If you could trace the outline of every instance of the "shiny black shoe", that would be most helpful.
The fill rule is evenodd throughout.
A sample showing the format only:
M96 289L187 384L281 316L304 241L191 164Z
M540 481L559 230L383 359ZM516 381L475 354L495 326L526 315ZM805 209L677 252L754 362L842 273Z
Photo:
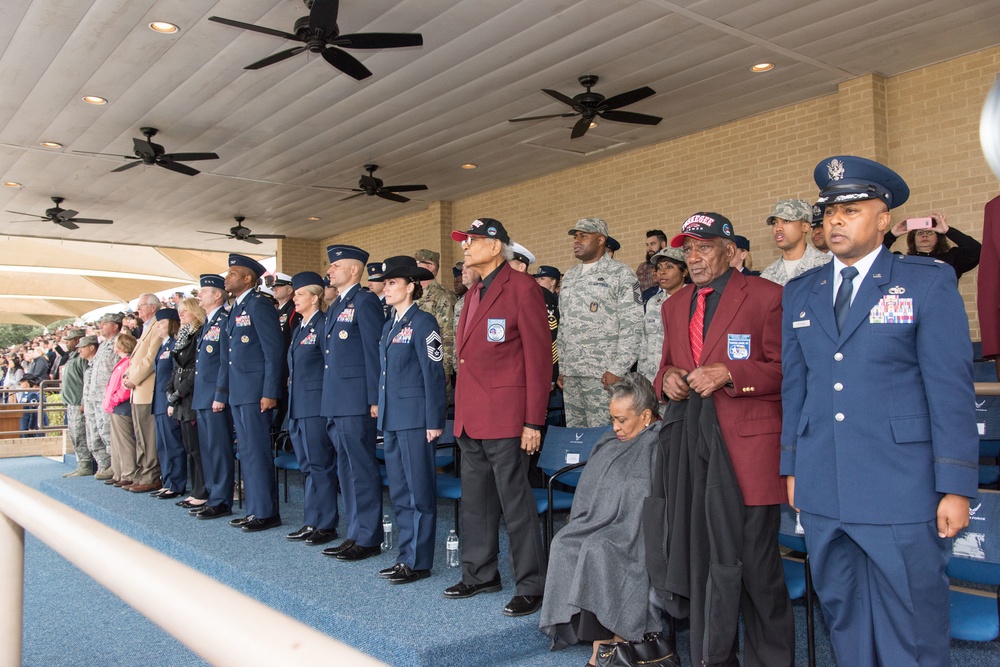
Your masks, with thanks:
M286 539L293 541L303 541L310 537L315 530L316 530L314 526L305 525L299 529L286 535Z
M265 519L254 517L253 519L242 524L241 529L245 532L256 532L265 530L276 527L281 525L281 519L279 514Z
M315 529L312 533L305 541L306 544L310 546L316 546L328 543L337 538L337 533L335 530Z
M431 570L413 570L407 565L403 564L399 570L393 575L387 578L390 584L405 584L414 582L431 576Z
M152 497L163 500L173 499L181 496L183 494L174 492L167 490L169 491L162 492Z
M232 515L232 511L230 507L221 504L217 505L204 507L196 516L200 519L205 519L205 520Z
M373 556L381 555L381 546L377 545L370 547L363 547L357 544L355 544L350 547L336 554L335 558L342 561L358 561L366 559Z
M229 525L239 528L245 523L254 519L254 515L248 514L244 516L232 519L229 521Z
M191 503L189 500L185 499L175 503L175 505L183 508L190 509L197 509L201 510L208 506L206 501L199 504Z
M501 580L498 574L492 581L481 584L468 584L461 582L446 589L443 594L444 598L455 599L461 599L468 598L481 593L490 593L502 590Z
M351 539L347 539L339 545L327 548L322 551L323 555L334 557L338 554L355 545L355 540Z
M397 573L401 568L406 567L405 564L397 563L392 566L388 568L383 569L378 572L378 576L381 578L387 579L391 577Z
M539 595L535 596L523 596L515 595L503 609L505 615L514 617L535 614L542 607L543 596Z

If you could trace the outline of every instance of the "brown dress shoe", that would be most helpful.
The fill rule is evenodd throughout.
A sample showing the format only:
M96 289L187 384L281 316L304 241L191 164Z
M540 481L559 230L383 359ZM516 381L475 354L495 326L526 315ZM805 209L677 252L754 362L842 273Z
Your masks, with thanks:
M147 493L147 492L162 488L162 483L158 481L153 483L143 484L133 484L127 489L131 492L136 493Z

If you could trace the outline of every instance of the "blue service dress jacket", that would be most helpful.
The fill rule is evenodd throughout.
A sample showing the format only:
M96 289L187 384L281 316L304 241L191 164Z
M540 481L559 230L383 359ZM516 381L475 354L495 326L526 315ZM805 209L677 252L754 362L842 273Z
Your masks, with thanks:
M781 475L795 475L795 505L803 511L850 523L881 524L918 523L933 520L943 493L975 497L978 483L978 444L972 376L972 350L966 313L951 266L926 258L894 255L883 248L858 288L842 332L838 332L833 308L834 262L807 272L786 284L783 296L783 410Z
M321 416L324 368L323 336L326 323L325 312L317 311L306 324L298 324L292 332L287 358L289 373L289 418L296 419Z
M152 405L152 412L153 416L167 414L167 396L168 386L172 377L174 364L171 352L175 346L175 339L171 337L162 343L158 351L155 363L155 370L154 389Z
M446 417L446 383L443 368L443 348L439 328L435 317L412 304L397 322L393 322L395 310L390 314L391 318L384 326L380 343L380 374L378 404L378 429L383 432L416 429L440 430L444 428Z
M350 288L328 309L323 342L325 354L322 403L322 415L328 417L365 416L370 415L370 406L378 404L379 356L378 347L384 322L383 310L378 297L356 284Z
M228 345L227 327L229 313L221 306L208 320L199 332L192 403L192 410L211 410L213 401L228 403L228 390L224 392L220 391L220 383L224 375L228 385L228 365L225 372L220 374L222 349Z
M228 395L227 404L235 406L257 403L263 398L277 399L280 395L280 387L284 379L286 350L277 312L269 299L256 291L251 291L242 301L232 307L227 324L228 344L222 348L220 362L223 368L228 368L230 372L219 374L220 392L224 390Z

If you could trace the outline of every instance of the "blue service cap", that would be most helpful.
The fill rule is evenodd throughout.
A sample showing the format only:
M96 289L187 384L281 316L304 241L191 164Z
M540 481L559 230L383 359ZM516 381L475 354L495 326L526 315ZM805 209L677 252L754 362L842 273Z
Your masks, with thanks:
M247 256L233 253L229 255L229 266L239 266L249 269L258 280L266 271L265 267L255 260Z
M320 287L324 287L324 278L315 272L309 271L299 272L291 277L291 285L295 291L307 285L315 285Z
M179 315L176 309L170 308L160 308L155 313L155 317L156 321L165 320L172 320L179 321Z
M376 262L366 264L367 276L369 281L375 281L377 282L382 280L383 267L383 263Z
M608 236L606 238L606 247L608 251L616 252L621 249L621 244L614 237Z
M328 275L324 275L326 276L323 276L323 284L324 288L329 288L332 286L330 282L330 279Z
M733 240L737 248L745 250L749 252L750 250L750 241L746 237L739 235L734 235Z
M200 285L202 288L207 287L213 287L224 291L224 278L217 274L200 274Z
M369 253L362 249L355 246L347 245L332 245L327 247L328 260L332 263L339 260L346 259L350 259L359 261L363 264L367 264L369 257Z
M546 265L540 265L533 277L538 278L545 277L560 280L561 278L561 274L557 267Z
M821 206L846 202L879 199L886 203L890 209L900 206L909 198L909 189L904 180L892 170L878 162L855 156L835 156L822 160L814 169L814 179L821 192L816 203Z

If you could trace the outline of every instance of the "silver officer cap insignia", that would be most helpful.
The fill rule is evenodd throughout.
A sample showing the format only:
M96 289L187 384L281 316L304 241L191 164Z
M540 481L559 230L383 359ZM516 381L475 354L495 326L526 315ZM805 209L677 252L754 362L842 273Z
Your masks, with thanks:
M845 171L844 163L838 159L834 158L828 163L827 167L828 175L831 180L838 181L844 177Z

